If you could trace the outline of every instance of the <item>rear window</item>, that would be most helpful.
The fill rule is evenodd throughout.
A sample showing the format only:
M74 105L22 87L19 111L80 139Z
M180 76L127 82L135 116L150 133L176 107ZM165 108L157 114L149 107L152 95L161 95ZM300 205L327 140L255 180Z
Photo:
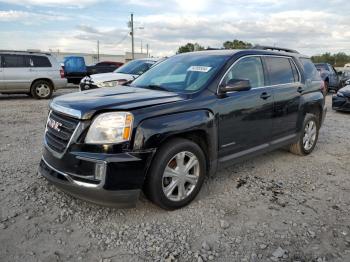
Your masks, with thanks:
M315 80L320 80L320 76L315 66L311 60L312 59L305 58L301 58L300 60L303 65L306 79Z
M27 65L26 61L25 56L21 55L2 55L3 65L4 67L9 68L14 68L27 67Z
M29 61L31 67L50 67L52 66L48 58L44 56L30 56Z
M295 68L293 69L291 64L293 64L293 63L290 58L276 57L266 57L266 62L270 70L270 83L271 85L275 85L291 83L297 82L300 79L295 79L295 73Z

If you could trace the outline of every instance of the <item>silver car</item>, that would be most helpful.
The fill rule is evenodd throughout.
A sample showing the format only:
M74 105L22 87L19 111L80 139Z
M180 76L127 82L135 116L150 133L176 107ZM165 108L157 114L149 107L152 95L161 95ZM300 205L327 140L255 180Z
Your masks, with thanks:
M83 91L91 89L106 87L114 87L135 79L142 74L149 70L153 66L159 63L159 61L163 61L163 59L147 58L137 59L129 62L120 67L113 72L109 73L94 74L83 78L80 83L80 91Z
M30 95L38 99L46 99L50 98L55 90L66 87L67 81L65 78L63 69L57 61L51 54L38 52L14 51L0 51L0 93L7 94L15 94L22 93Z

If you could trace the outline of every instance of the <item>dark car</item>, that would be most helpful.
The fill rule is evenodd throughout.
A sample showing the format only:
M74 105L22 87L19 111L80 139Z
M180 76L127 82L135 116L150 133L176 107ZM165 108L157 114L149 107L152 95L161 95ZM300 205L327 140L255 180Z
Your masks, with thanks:
M341 76L342 72L337 72L333 66L327 63L316 63L315 65L320 74L323 81L324 81L325 85L326 93L330 90L337 91L341 88Z
M332 100L332 108L337 111L346 111L350 112L350 85L348 85L338 91L336 95L333 95Z
M123 65L124 64L120 62L106 61L101 61L103 62L95 63L97 64L91 66L87 66L87 71L88 75L96 74L113 72L114 71Z
M147 71L128 86L120 86L113 88L103 88L60 96L52 101L45 134L43 154L39 169L40 173L58 187L72 195L96 203L111 206L131 206L135 204L142 189L148 198L161 207L167 209L181 208L191 202L199 192L206 176L244 159L282 147L288 146L292 152L298 155L308 155L314 150L326 112L324 96L321 91L322 81L310 58L294 52L279 52L253 49L249 50L227 50L205 51L182 54L171 57Z

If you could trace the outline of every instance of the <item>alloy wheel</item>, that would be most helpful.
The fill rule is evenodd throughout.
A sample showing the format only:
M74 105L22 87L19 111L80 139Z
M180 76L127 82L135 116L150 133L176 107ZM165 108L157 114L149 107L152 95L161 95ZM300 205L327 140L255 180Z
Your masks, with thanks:
M316 140L317 131L317 127L315 121L311 120L306 125L304 130L303 145L304 149L307 151L309 151L313 147Z
M182 151L184 152L177 153L167 164L163 174L162 181L162 188L165 195L169 200L174 201L181 201L187 198L193 191L196 187L199 178L200 172L200 167L198 159L193 153L186 151Z
M36 87L35 91L38 97L42 98L46 98L50 93L50 87L46 84L41 84Z

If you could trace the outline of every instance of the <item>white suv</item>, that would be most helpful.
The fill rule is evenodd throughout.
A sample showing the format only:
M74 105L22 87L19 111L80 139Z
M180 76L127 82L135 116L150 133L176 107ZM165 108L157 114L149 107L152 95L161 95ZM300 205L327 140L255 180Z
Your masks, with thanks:
M14 51L0 51L0 93L7 94L13 94L24 93L32 96L38 99L47 99L51 97L54 90L61 88L66 87L67 81L64 76L64 72L62 68L55 58L51 54L38 52Z

